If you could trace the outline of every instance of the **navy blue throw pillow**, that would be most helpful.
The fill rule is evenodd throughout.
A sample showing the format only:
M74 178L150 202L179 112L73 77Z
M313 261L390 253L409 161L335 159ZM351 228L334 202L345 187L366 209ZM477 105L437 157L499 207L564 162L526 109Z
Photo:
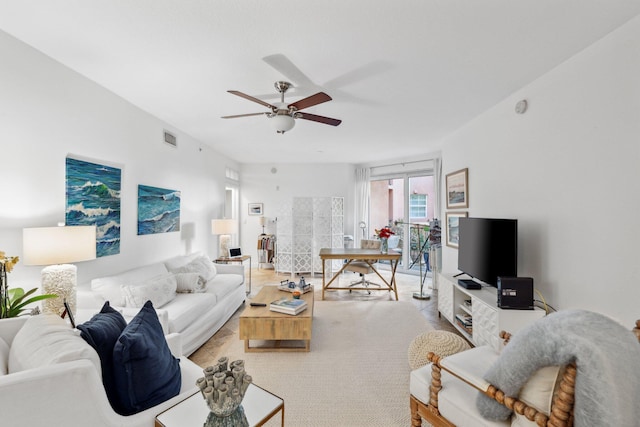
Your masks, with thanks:
M118 390L119 400L119 412L123 415L130 415L147 409L165 401L179 394L181 386L181 373L178 359L171 354L165 339L162 328L151 301L147 301L140 311L126 327L118 339L113 349L113 367L115 384Z
M117 394L114 383L113 366L113 349L116 342L127 325L125 320L121 314L110 306L109 302L106 301L99 313L95 314L90 320L77 326L81 333L81 337L97 351L101 362L102 378L104 387L111 405L115 409L118 403L116 398Z

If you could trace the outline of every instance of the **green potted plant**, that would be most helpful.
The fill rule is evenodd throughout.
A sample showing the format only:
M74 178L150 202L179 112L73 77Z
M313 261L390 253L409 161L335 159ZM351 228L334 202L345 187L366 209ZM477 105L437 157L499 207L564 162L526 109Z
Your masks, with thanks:
M0 250L0 319L3 318L17 317L29 309L25 308L30 304L45 299L58 297L54 294L48 294L38 295L28 298L39 288L34 288L26 292L21 288L8 289L7 273L11 272L13 268L19 260L18 256L10 257L6 256L4 252Z

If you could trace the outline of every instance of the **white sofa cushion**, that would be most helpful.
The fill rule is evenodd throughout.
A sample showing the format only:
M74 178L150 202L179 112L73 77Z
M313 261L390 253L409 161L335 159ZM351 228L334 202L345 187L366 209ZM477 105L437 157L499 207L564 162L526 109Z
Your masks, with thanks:
M429 363L419 368L411 371L410 376L410 394L425 404L429 404L430 396L431 375L432 371L432 364Z
M212 310L218 301L215 295L208 293L179 293L176 297L170 304L170 310L167 310L169 317L168 321L170 333L184 331L190 325L194 323L204 316L208 311Z
M440 362L441 366L459 374L472 384L482 390L487 390L490 384L483 377L488 367L492 365L500 355L488 346L479 346L472 349L454 354L445 358Z
M218 274L214 279L207 282L207 286L206 293L211 293L215 295L218 301L220 301L239 287L241 286L243 277L238 275L232 274Z
M173 273L165 273L141 282L122 285L121 288L127 307L142 308L147 301L151 301L155 308L160 308L172 300L176 297L177 282Z
M110 301L111 305L124 307L126 303L121 291L121 286L133 283L138 283L157 276L167 273L168 271L163 263L155 263L124 272L117 275L93 279L91 282L91 289L102 297L106 301Z
M51 314L44 314L30 317L16 335L10 348L9 355L8 372L13 373L34 368L83 359L91 361L100 376L102 376L99 356L93 348L63 319L59 316Z
M455 425L460 426L506 427L511 425L510 420L502 421L493 421L485 419L479 412L475 403L477 397L479 392L454 376L443 370L441 380L443 387L438 394L439 410L444 417Z
M8 362L10 349L7 343L1 338L0 339L0 375L6 375L8 372Z
M441 413L444 417L455 425L469 427L483 426L490 427L505 427L510 426L510 421L505 421L495 422L484 419L479 413L476 407L475 402L478 391L464 382L456 378L442 369L441 381L443 387L438 394L438 407ZM410 372L410 393L421 402L428 405L430 398L430 392L432 365L428 364L420 368Z
M476 426L499 427L510 426L510 421L503 421L497 422L484 419L476 408L475 402L478 392L475 388L471 387L466 383L448 373L443 369L441 373L442 388L438 394L438 407L442 415L456 426ZM446 365L457 372L464 371L464 376L469 382L486 389L489 384L481 378L487 368L498 356L497 352L486 346L481 346L446 357L441 361L441 365ZM411 372L410 377L410 393L423 403L428 404L430 399L431 371L431 363Z

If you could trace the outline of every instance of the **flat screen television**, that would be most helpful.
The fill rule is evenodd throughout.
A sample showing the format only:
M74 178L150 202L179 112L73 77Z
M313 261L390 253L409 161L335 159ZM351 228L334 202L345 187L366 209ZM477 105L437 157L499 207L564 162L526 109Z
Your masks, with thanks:
M465 274L492 286L497 287L497 280L498 276L511 277L517 277L517 219L471 218L461 217L459 221L458 264L458 269Z

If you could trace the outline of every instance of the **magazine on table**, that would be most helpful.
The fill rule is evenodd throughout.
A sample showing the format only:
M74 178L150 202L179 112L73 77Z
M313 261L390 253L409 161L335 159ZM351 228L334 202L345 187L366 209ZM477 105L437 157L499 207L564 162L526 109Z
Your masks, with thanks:
M307 308L307 302L301 299L294 299L282 298L271 302L269 310L282 313L287 314L295 315L303 311Z

